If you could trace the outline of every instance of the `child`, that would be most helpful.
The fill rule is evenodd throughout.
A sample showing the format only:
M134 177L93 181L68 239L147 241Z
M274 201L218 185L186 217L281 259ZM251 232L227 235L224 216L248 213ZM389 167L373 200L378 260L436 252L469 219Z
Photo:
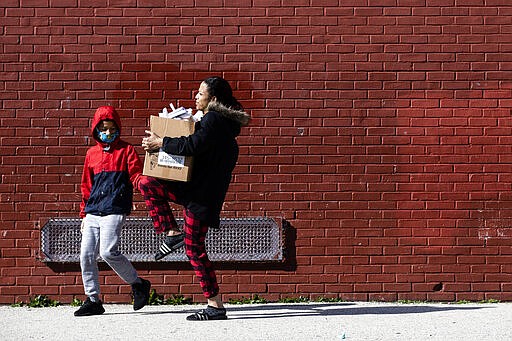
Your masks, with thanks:
M80 207L80 217L83 218L81 228L82 236L80 262L85 293L87 298L83 305L73 314L77 316L101 315L105 311L100 300L100 294L97 258L99 254L102 258L126 283L131 284L134 299L133 310L139 310L148 303L151 284L146 280L139 277L136 270L130 262L118 249L120 239L121 229L127 215L131 212L134 187L138 189L138 184L142 177L142 164L138 155L132 145L120 139L121 127L120 117L112 106L103 106L98 108L94 116L91 133L97 144L87 151L83 170L81 186L82 200Z

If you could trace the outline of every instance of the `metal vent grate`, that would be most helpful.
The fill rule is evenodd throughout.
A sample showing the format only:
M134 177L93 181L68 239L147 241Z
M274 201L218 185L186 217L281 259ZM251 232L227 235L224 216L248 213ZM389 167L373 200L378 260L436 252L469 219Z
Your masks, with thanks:
M266 217L251 217L247 218L222 218L219 229L210 229L207 235L206 244L209 257L212 261L281 261L283 257L282 249L283 245L282 229L274 219ZM81 218L51 218L43 227L41 233L41 249L44 262L79 262L81 236L80 229ZM122 231L120 249L129 260L137 262L154 262L154 256L165 235L155 235L150 217L128 217ZM173 252L161 261L188 261L183 248ZM183 223L183 219L176 219L180 228Z

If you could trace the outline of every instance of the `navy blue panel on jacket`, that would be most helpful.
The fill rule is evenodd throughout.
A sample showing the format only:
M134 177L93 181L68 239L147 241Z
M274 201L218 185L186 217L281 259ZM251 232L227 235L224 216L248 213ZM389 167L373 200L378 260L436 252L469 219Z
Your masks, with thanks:
M102 216L112 214L130 214L132 207L133 187L127 172L123 171L114 171L110 172L101 172L94 175L93 181L93 185L91 190L91 194L87 202L85 213Z

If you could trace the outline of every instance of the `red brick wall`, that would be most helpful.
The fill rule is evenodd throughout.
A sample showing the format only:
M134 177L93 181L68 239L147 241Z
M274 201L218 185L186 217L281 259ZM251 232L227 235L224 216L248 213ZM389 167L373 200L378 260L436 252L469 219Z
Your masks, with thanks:
M191 106L194 89L204 77L220 73L232 83L238 97L253 116L252 124L240 136L241 156L225 207L225 216L284 216L296 231L294 266L217 265L224 299L257 294L270 300L294 296L325 296L359 300L451 300L512 299L512 115L512 3L507 0L302 0L290 2L268 0L236 1L234 7L223 7L224 1L164 0L37 0L3 0L0 9L0 121L1 171L0 194L0 303L13 303L42 293L65 302L83 295L79 266L48 266L38 260L40 228L50 216L78 216L80 171L87 146L90 118L96 106L110 104L120 108L129 141L139 144L150 116L172 101ZM158 292L167 295L180 293L201 300L200 289L187 264L137 265L142 275L152 280ZM101 278L106 302L127 302L129 289L111 271L105 270ZM147 215L138 195L136 215Z

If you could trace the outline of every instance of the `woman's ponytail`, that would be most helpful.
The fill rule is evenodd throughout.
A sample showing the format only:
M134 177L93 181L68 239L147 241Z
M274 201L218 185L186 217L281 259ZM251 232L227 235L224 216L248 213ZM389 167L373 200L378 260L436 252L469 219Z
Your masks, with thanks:
M237 110L243 110L243 106L239 102L233 95L232 89L228 82L224 79L217 76L207 78L203 81L207 86L209 95L212 97L216 97L217 101L227 107Z

